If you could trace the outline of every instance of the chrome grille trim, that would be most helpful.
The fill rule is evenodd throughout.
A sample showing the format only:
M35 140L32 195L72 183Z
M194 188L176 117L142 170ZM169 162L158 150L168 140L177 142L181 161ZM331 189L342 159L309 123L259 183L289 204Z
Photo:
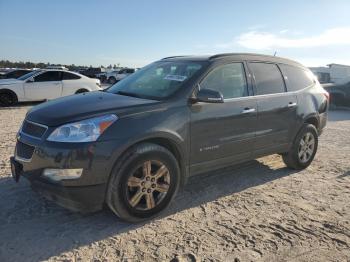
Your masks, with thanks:
M28 120L24 120L20 129L20 133L25 134L27 136L32 137L30 138L40 139L44 136L48 129L48 126L41 124L33 122ZM45 130L40 137L29 134L23 131L23 127L25 123L26 122L27 122L33 125L34 125L44 128Z

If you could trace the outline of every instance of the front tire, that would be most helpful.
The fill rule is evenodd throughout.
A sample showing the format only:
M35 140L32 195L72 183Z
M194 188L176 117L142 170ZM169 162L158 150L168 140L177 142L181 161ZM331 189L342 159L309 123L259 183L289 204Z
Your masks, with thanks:
M157 215L168 206L178 190L180 182L180 170L176 159L170 151L163 147L156 144L147 143L143 143L130 148L117 163L112 172L107 191L106 201L111 210L122 219L129 222L140 222L151 218Z
M308 124L304 124L295 139L291 148L289 152L282 154L283 160L287 167L298 170L305 169L310 165L314 158L317 151L318 145L318 134L317 130L314 125Z
M6 107L15 105L18 101L17 95L9 91L2 91L4 92L0 92L0 106L2 106Z

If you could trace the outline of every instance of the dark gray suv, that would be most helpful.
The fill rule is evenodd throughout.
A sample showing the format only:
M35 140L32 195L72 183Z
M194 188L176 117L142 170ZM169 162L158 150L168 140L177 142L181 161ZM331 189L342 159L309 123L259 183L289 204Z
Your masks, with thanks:
M318 138L327 122L328 95L311 72L299 63L282 58L252 54L221 54L201 57L191 56L168 57L147 66L102 92L92 92L61 98L33 107L28 113L18 133L15 155L11 159L12 173L17 182L21 175L29 179L33 188L47 197L70 209L95 211L102 208L105 202L118 216L128 221L135 222L152 217L164 209L189 176L225 167L270 154L281 154L286 165L294 169L302 169L310 165L317 151Z

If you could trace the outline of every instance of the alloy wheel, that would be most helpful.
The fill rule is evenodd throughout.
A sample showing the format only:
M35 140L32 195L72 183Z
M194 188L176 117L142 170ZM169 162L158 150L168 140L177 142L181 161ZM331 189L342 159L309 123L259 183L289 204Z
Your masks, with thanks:
M303 163L305 163L309 161L313 154L315 149L315 139L314 135L310 132L306 132L300 141L298 152L298 156L300 161Z
M139 167L130 175L127 181L127 198L130 206L138 210L149 210L155 208L163 200L167 193L169 189L170 185L170 174L168 168L164 164L159 161L150 160L146 161Z

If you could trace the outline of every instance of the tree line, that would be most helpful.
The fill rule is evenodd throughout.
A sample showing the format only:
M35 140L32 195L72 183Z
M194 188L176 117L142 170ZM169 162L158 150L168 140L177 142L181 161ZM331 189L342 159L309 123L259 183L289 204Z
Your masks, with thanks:
M77 70L81 69L92 68L92 65L88 66L81 66L73 64L69 65L57 64L52 64L48 62L46 63L41 62L37 63L31 62L29 61L25 62L21 61L17 62L13 62L8 60L0 60L0 68L22 68L26 69L39 68L45 68L49 66L64 66L68 68L70 70ZM117 64L111 65L111 64L107 66L106 67L102 65L99 67L103 68L114 69L119 68L119 64Z

